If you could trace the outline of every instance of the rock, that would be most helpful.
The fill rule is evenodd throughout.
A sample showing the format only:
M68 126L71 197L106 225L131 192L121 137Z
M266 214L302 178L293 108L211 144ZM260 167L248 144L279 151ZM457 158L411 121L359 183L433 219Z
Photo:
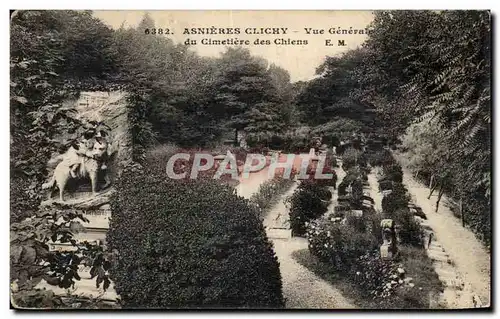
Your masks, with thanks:
M403 284L403 280L400 279L398 282L400 283L398 284Z
M416 285L413 283L409 283L408 286L412 288ZM420 288L419 286L419 290L422 290L421 286Z
M52 206L56 207L60 209L93 209L101 207L101 206L109 203L109 196L113 194L116 191L113 189L109 189L101 193L99 193L95 196L90 195L86 197L78 198L72 198L68 199L61 203L58 198L50 199L42 202L40 206L44 207L48 206Z
M412 277L408 277L403 280L406 284L410 283L413 279Z
M405 272L406 271L402 268L398 268L397 270L400 275L403 275Z

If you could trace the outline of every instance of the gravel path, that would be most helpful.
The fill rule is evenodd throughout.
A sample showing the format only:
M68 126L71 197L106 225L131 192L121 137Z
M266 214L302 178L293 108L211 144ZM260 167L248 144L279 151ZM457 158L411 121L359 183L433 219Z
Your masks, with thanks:
M287 240L279 239L273 240L274 244L274 248L279 261L283 284L283 293L286 300L286 308L293 308L342 309L355 308L355 305L351 303L336 289L330 284L320 278L293 259L292 254L295 251L307 249L308 244L306 239L295 237Z
M435 213L435 208L436 196L427 199L430 189L414 179L410 171L403 167L404 178L404 182L416 205L420 206L427 216L426 224L431 228L434 233L435 240L439 242L441 251L446 252L464 285L462 290L455 296L448 297L446 301L450 308L467 308L473 306L473 296L479 296L483 306L489 305L491 292L490 283L491 276L490 271L490 256L482 244L469 229L462 227L461 222L444 204L441 204L437 213ZM446 199L444 195L440 203L446 203Z
M288 217L288 209L284 203L283 200L292 194L297 185L294 185L282 198L270 212L264 221L268 235L274 245L274 249L279 261L283 285L283 293L286 300L286 308L295 308L340 309L354 308L357 307L349 301L336 289L331 285L297 262L292 256L294 252L299 250L308 249L308 243L306 238L295 237L286 239L273 238L271 231L266 227L273 226L281 226L276 224L276 220L283 220L283 216Z

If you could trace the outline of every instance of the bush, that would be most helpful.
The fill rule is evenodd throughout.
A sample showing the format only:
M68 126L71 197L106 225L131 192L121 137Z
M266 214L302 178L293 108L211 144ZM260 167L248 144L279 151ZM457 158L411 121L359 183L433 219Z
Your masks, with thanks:
M406 189L403 184L394 184L393 188L391 193L383 197L382 202L382 207L383 213L386 218L394 218L395 211L402 209L408 209L408 204L411 198L407 193Z
M256 210L244 199L237 196L232 188L212 180L173 180L166 177L164 171L155 169L150 166L146 168L127 168L116 185L117 191L111 201L113 216L107 236L108 249L117 254L110 273L124 308L201 308L205 307L260 308L275 308L284 306L279 267L271 245L266 236Z
M347 172L347 171L356 166L362 167L366 167L366 160L362 151L355 149L351 147L352 148L348 148L344 153L343 151L342 160L342 169Z
M394 163L389 165L383 166L383 171L384 179L389 180L396 183L402 183L403 181L403 172L401 167L398 163Z
M276 177L265 182L260 185L258 191L250 197L250 201L254 203L258 206L260 213L260 217L263 218L270 208L272 208L280 197L296 182L292 179L284 179L280 177Z
M332 174L332 178L330 179L315 179L316 169L314 169L309 166L307 169L306 173L309 177L306 179L301 179L301 182L302 181L315 184L317 186L324 187L328 187L330 186L335 188L333 189L336 189L337 179L337 174L335 170L333 169L332 164L327 161L325 164L321 173L324 174ZM327 198L328 200L332 197L330 196L331 197ZM326 188L323 189L326 190Z
M365 293L373 298L386 298L395 293L395 289L402 284L399 283L399 276L397 271L398 265L395 261L385 261L380 258L380 254L375 251L361 255L353 264L349 274L353 279L353 280Z
M308 228L307 232L307 236L309 243L309 249L312 254L316 256L322 261L328 263L337 270L348 270L358 257L377 248L378 240L373 234L365 231L365 226L361 218L351 218L347 223L342 224L335 221L326 219L311 223Z
M394 219L397 227L399 228L399 232L398 232L401 244L408 245L421 248L424 248L423 235L423 231L420 223L416 221L412 213L407 209L398 209L394 214Z
M389 150L384 149L379 150L367 152L367 156L369 164L372 166L384 166L391 165L395 163L395 161L392 155Z
M269 145L270 148L276 150L282 150L285 145L285 141L283 137L278 135L273 135L270 140Z
M385 309L425 309L430 307L430 298L439 293L442 289L442 285L438 277L433 268L431 261L423 250L409 247L402 246L400 252L400 260L386 261L381 260L378 252L369 253L359 258L352 268L349 275L364 293L376 300L379 307ZM404 270L402 274L398 272L398 268ZM412 277L411 283L404 281Z
M292 196L286 200L290 203L290 223L293 236L303 236L306 232L306 228L305 223L322 216L327 210L328 205L332 195L330 191L324 187L320 186L312 181L304 180L299 185Z

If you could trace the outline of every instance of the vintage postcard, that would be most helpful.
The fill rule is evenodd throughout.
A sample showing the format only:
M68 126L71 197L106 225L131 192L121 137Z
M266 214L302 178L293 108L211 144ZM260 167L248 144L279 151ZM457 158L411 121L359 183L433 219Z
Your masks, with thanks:
M489 11L428 11L166 11L12 10L10 22L10 305L16 310L35 309L227 309L420 310L491 309L491 248L492 244L491 199L491 15Z

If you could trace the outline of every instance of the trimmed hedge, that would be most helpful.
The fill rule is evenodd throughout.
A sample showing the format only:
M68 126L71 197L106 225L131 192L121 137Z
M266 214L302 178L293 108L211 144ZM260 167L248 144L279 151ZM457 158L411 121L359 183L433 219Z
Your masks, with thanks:
M325 187L319 185L313 181L309 180L302 180L292 196L287 199L291 204L289 217L293 236L303 236L306 232L306 223L323 215L327 210L329 202L332 196L331 192Z
M276 204L281 195L288 191L295 181L292 179L285 179L280 177L276 177L272 179L265 182L260 185L258 191L249 199L252 203L256 204L259 210L259 217L264 218L266 213Z
M146 168L129 168L124 171L116 186L117 192L112 199L113 216L107 236L108 249L116 253L116 258L110 273L124 308L249 308L282 308L284 304L279 266L271 244L267 238L256 210L248 201L236 195L234 189L210 179L202 180L170 180L164 172L151 165Z

